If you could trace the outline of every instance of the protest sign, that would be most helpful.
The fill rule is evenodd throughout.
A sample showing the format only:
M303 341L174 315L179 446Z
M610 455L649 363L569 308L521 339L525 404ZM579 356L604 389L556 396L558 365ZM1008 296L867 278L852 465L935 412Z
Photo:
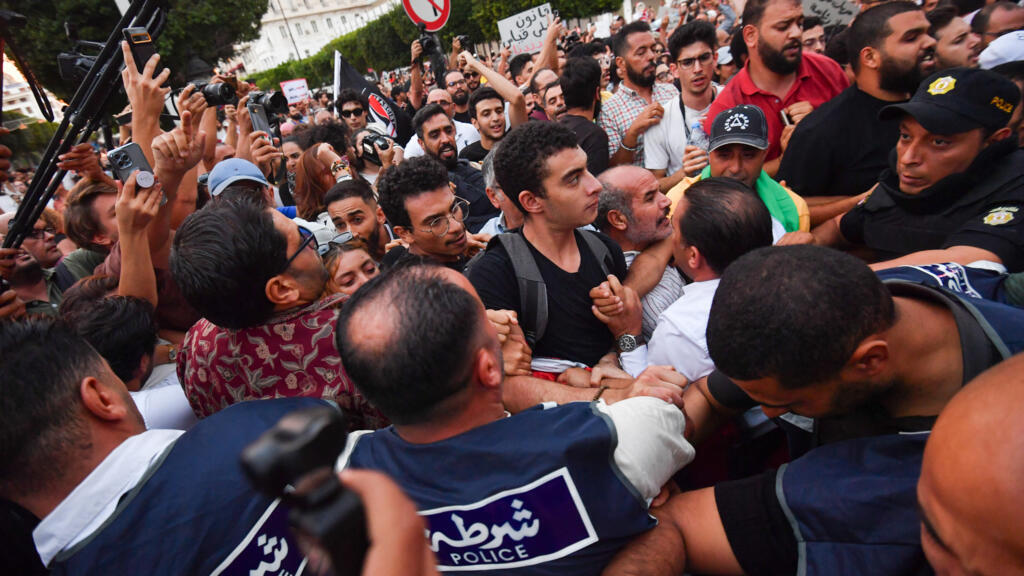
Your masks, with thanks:
M307 83L306 78L299 78L280 82L281 89L286 98L289 105L294 104L308 98L310 94Z
M514 55L537 52L541 50L548 25L553 17L550 3L545 3L499 21L498 26L502 46L508 47Z

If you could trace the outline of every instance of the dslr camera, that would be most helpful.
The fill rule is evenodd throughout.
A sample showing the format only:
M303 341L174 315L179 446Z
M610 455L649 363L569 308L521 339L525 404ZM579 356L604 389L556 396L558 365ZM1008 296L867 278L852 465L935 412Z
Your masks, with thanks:
M421 45L422 49L421 59L437 52L438 52L439 46L435 35L426 32L426 26L422 23L418 23L417 26L420 31L420 36L417 38Z
M311 565L329 568L336 576L356 576L360 575L368 544L365 513L360 497L342 487L333 469L337 458L344 449L347 439L347 427L343 415L335 408L321 406L287 414L273 427L244 449L241 456L241 465L252 485L260 492L272 498L279 498L290 507L289 521Z
M378 146L382 150L387 150L391 145L392 139L373 130L367 130L367 134L363 139L361 144L362 152L362 158L366 161L370 162L378 166L384 166L377 151Z
M471 48L470 39L468 35L459 35L454 38L459 41L462 50L468 50Z
M227 83L217 83L215 84L207 83L196 84L196 92L201 92L209 106L232 105L237 104L238 100L234 87Z

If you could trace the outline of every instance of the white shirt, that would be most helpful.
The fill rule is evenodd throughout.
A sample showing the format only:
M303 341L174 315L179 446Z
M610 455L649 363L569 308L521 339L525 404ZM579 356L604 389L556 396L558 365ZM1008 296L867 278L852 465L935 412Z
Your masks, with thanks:
M171 375L160 380L157 384L144 386L140 391L130 393L139 411L142 415L147 429L164 429L187 430L193 426L198 420L175 373ZM175 365L169 363L157 367L169 366L173 369Z
M644 167L650 170L666 170L666 177L682 169L685 148L688 144L688 127L697 121L702 121L710 108L710 104L703 110L697 110L686 107L685 120L680 107L680 102L678 98L673 101L664 105L664 114L660 122L647 130L644 136ZM717 93L720 88L715 84L712 89Z
M646 295L642 299L642 334L645 341L650 341L661 314L666 309L684 294L684 280L674 266L667 266L658 284ZM633 251L624 251L627 268L631 266L636 257L641 252Z
M648 365L670 365L691 382L707 375L715 369L707 348L706 331L712 302L719 283L719 278L688 284L684 295L662 313L648 347Z
M455 137L458 153L465 147L480 140L480 136L476 128L469 124L452 119L456 132ZM410 158L424 155L424 151L420 143L417 134L413 136L405 147L404 158Z
M33 530L33 539L43 564L48 566L57 555L84 540L100 528L114 512L122 496L134 489L155 462L184 432L176 430L151 430L127 439L117 447L49 514Z
M637 397L623 400L608 406L602 399L596 403L598 410L609 417L614 425L617 441L613 456L614 461L625 479L631 483L648 503L659 494L662 487L677 471L691 462L695 453L693 446L684 438L685 416L676 406L654 397ZM374 432L368 430L349 433L346 447L336 462L336 470L343 470L347 465L352 452L361 436Z

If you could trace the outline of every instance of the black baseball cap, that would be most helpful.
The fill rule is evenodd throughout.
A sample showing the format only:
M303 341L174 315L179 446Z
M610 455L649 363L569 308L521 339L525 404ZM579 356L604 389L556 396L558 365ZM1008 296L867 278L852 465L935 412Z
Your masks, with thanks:
M886 106L879 113L879 120L887 120L905 113L911 116L930 132L938 134L958 134L979 128L994 131L1006 126L1020 100L1020 92L1012 81L996 73L986 70L957 67L936 72L924 80L910 100L905 103Z
M767 122L763 112L758 106L743 104L726 110L718 114L713 121L711 128L709 149L712 151L725 145L736 143L744 144L764 151L769 147Z

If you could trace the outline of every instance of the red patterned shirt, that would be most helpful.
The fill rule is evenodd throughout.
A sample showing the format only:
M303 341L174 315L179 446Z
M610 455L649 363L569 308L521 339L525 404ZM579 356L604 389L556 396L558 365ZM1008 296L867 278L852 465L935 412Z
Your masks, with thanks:
M217 326L204 318L195 324L187 333L177 360L177 372L191 406L198 417L203 418L237 402L255 399L302 396L322 398L336 402L348 416L351 429L375 429L389 425L387 419L358 392L343 370L334 340L334 327L338 308L345 297L339 294L324 298L305 307L280 313L263 325L240 330L231 330Z

